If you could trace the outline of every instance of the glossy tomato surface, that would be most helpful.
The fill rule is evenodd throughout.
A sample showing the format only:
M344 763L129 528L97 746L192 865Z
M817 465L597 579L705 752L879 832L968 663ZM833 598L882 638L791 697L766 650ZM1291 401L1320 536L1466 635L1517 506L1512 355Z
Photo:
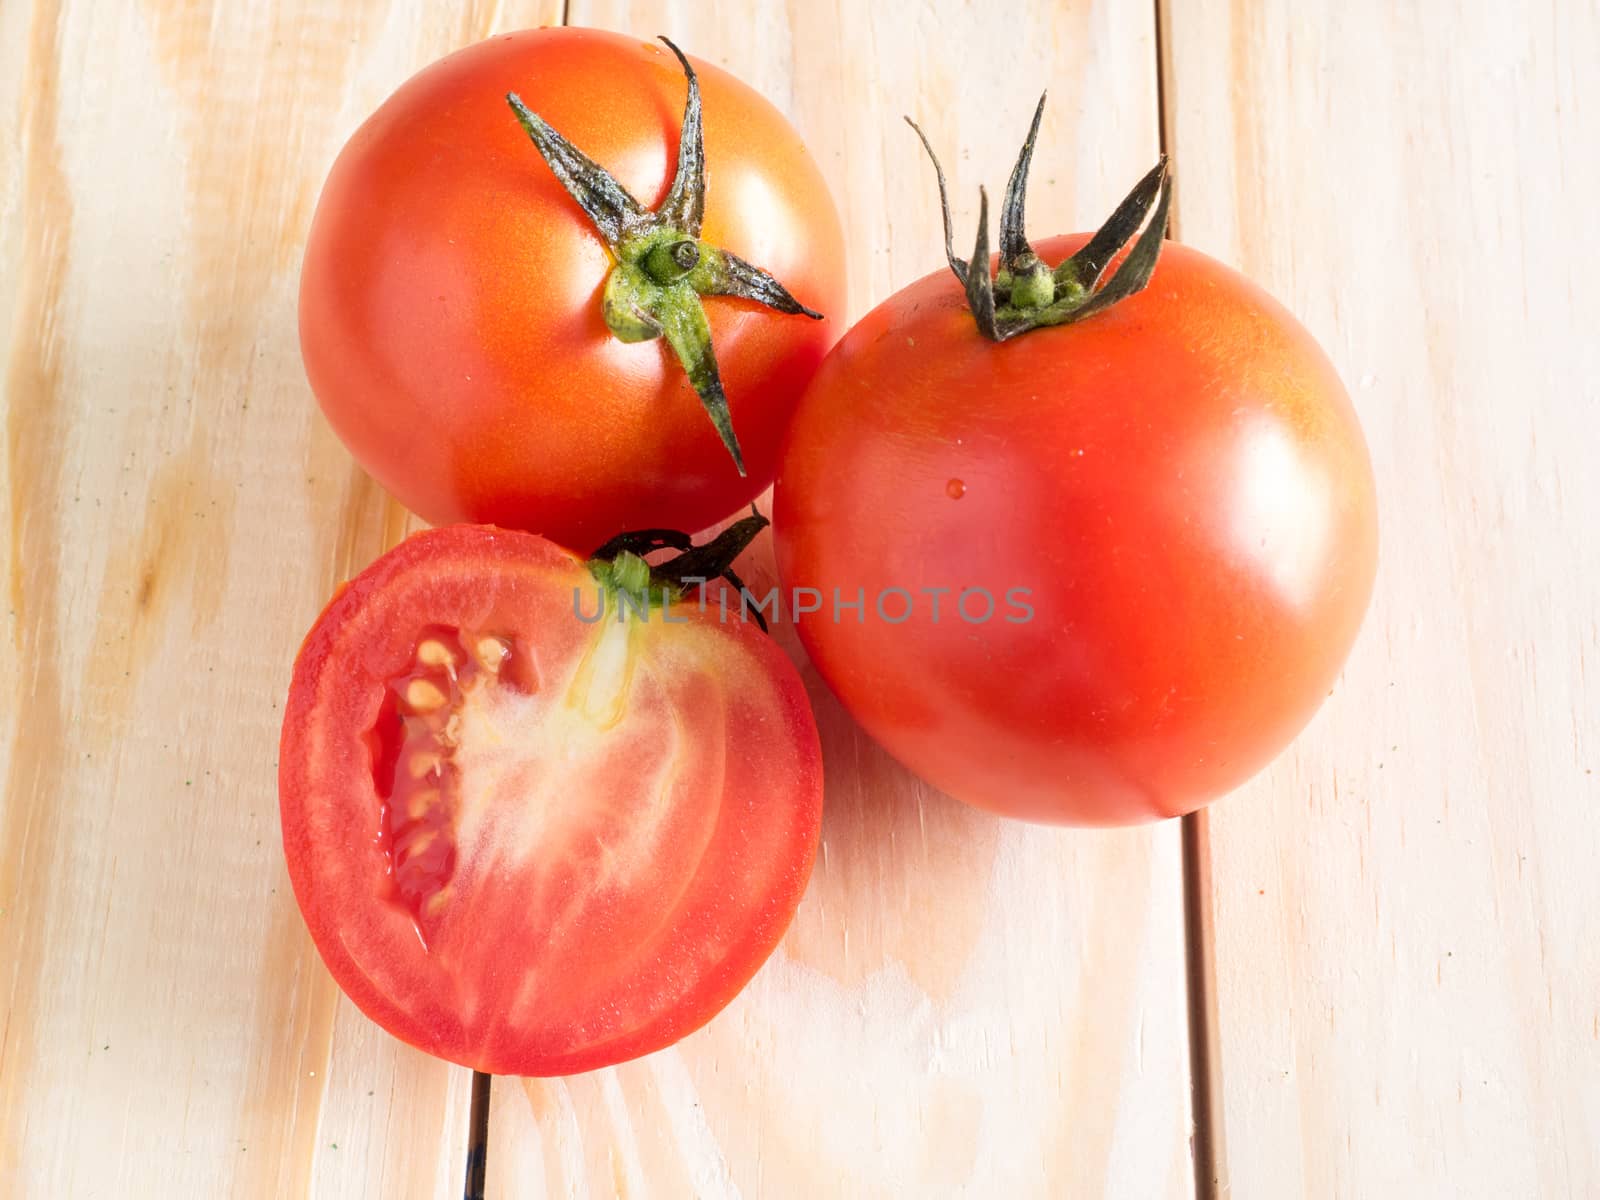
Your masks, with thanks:
M735 511L771 483L780 439L800 395L837 333L844 297L842 239L837 214L817 166L793 129L773 106L728 73L695 59L703 96L707 192L702 238L770 271L798 299L831 319L778 314L746 299L710 296L703 302L749 476L742 479L678 362L661 340L624 344L601 317L601 290L613 261L601 236L553 175L507 105L512 91L651 209L664 198L673 175L687 84L680 66L662 44L590 30L553 28L499 36L453 54L411 78L353 135L331 170L310 230L301 283L299 336L309 380L331 424L361 463L402 502L431 522L478 521L531 530L583 551L619 530L658 526L695 531Z
M777 944L803 892L819 835L822 779L816 726L795 668L763 633L687 603L645 618L579 620L599 609L594 583L583 563L538 536L460 525L416 535L375 563L336 595L307 637L294 671L281 740L280 795L284 843L294 891L319 951L341 988L376 1022L411 1045L493 1074L557 1075L609 1065L667 1045L706 1022L744 985Z
M1286 310L1238 273L1195 251L1168 242L1147 289L1082 323L1033 331L998 346L979 336L956 281L942 270L900 291L851 330L827 359L797 413L776 490L774 527L784 585L820 589L824 605L799 623L802 640L823 677L864 727L917 774L962 800L1003 813L1046 822L1121 824L1187 813L1247 780L1291 740L1324 699L1352 643L1371 594L1377 553L1374 484L1364 440L1346 393L1324 353ZM1086 239L1074 236L1039 243L1046 262L1065 260ZM836 592L848 602L864 593L866 613L830 611Z

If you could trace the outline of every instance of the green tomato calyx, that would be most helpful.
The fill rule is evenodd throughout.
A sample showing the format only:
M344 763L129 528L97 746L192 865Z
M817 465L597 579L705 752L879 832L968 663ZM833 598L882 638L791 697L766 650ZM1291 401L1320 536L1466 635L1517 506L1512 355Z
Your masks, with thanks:
M702 297L725 294L754 300L781 313L821 319L821 314L799 303L772 275L727 251L700 240L706 189L700 94L696 73L678 46L661 37L683 68L688 84L675 175L666 198L654 212L646 209L614 178L525 105L514 92L506 100L548 166L604 239L615 261L602 294L602 309L607 325L619 339L630 343L662 337L681 363L741 475L747 474L717 365Z
M980 332L997 343L1037 328L1067 324L1089 317L1144 289L1153 274L1167 227L1171 193L1171 177L1165 155L1134 187L1109 218L1079 251L1054 269L1041 262L1024 233L1024 209L1029 170L1045 102L1041 94L1029 131L1009 179L1000 219L999 265L992 279L989 273L988 199L980 186L980 216L971 264L955 256L945 174L925 134L909 116L905 119L920 139L935 169L939 191L947 262L963 288ZM1118 269L1106 280L1107 269L1136 234L1140 234Z

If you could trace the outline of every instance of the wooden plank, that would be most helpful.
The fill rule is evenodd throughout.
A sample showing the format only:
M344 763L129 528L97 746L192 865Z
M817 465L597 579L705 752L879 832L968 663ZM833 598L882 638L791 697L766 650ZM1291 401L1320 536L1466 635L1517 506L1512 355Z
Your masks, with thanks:
M980 815L922 787L865 739L812 677L828 765L824 850L795 925L776 957L726 1013L677 1047L623 1067L560 1081L495 1080L489 1142L490 1197L899 1197L924 1195L1174 1197L1191 1195L1177 827L1091 834L1033 828ZM1001 190L1041 87L1054 88L1039 144L1030 228L1065 230L1095 223L1156 156L1154 12L1147 6L1033 3L1009 6L1010 28L978 8L943 1L924 5L572 4L573 22L672 37L691 52L729 67L787 111L832 179L848 235L853 314L943 263L933 174L900 114L915 114L946 158L965 240L975 226L977 183ZM748 572L758 592L771 580L770 555Z
M289 893L278 843L275 776L279 707L298 640L333 586L402 534L406 517L358 472L317 415L297 359L294 301L302 241L326 166L352 128L411 70L503 21L523 24L558 15L559 3L426 9L418 0L353 4L36 3L0 4L0 91L11 113L0 148L0 301L8 580L0 816L0 1192L8 1196L455 1196L462 1185L470 1076L382 1037L338 993L313 951Z
M1595 589L1600 577L1600 475L1593 464L1600 426L1600 245L1591 209L1600 179L1592 147L1600 143L1600 21L1593 7L1404 6L1369 0L1335 6L1208 1L1164 5L1165 85L1181 239L1241 266L1300 313L1338 361L1370 435L1381 496L1383 543L1376 604L1354 657L1321 718L1269 775L1213 811L1212 833L1228 1138L1234 1193L1243 1196L1591 1196L1600 1194L1600 689Z

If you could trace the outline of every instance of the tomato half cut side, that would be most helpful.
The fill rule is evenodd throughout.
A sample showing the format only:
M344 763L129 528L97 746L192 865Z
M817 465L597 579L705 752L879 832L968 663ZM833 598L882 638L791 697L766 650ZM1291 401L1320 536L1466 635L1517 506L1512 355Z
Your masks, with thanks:
M469 525L415 534L341 589L310 631L296 663L281 737L280 800L285 850L294 891L318 949L338 983L362 1010L396 1036L435 1055L494 1074L557 1075L599 1068L663 1047L697 1028L728 1003L778 944L805 887L820 832L822 777L817 730L794 666L761 632L689 602L642 614L611 604L600 617L598 584L582 561L537 536Z

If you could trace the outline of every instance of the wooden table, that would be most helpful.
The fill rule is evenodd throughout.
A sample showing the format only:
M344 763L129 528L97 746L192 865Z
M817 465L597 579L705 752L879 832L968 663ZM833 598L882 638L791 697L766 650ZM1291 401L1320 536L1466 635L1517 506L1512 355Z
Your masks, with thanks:
M0 1196L452 1197L463 1191L472 1077L385 1037L339 995L312 948L288 891L278 843L274 766L279 708L296 642L332 587L402 536L413 522L354 466L316 412L298 364L294 310L300 249L325 168L352 128L415 68L489 32L559 20L669 35L748 80L788 112L828 170L847 226L854 314L941 262L930 170L900 114L915 113L947 156L961 228L971 229L978 182L999 188L1040 87L1050 86L1029 222L1039 232L1092 225L1166 145L1178 169L1175 235L1255 275L1305 319L1339 362L1372 442L1385 522L1378 596L1356 652L1322 715L1269 772L1190 827L1084 833L1001 824L930 792L889 763L816 688L829 765L825 850L791 935L747 992L705 1031L650 1059L566 1081L495 1081L485 1143L490 1197L1151 1197L1213 1194L1213 1168L1236 1197L1591 1197L1600 1195L1600 253L1597 237L1600 16L1577 2L1535 11L1380 0L815 4L290 2L7 0L0 21L0 312L4 413L0 766ZM1215 1038L1196 1042L1200 1105L1192 1106L1184 915L1186 866L1192 933L1211 923Z

